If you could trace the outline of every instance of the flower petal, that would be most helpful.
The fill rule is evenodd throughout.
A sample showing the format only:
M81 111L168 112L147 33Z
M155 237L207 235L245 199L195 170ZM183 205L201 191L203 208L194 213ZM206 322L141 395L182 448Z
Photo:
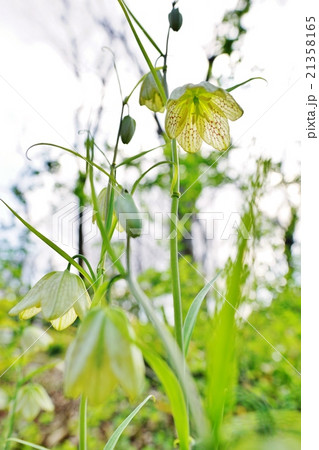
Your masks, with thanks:
M15 315L20 314L20 318L29 318L36 314L36 313L40 311L40 307L43 296L44 288L49 279L57 272L50 272L40 279L30 290L23 298L23 299L17 304L9 311L9 315ZM31 314L29 313L24 314L23 311L33 309L35 308L39 310Z
M23 320L26 320L34 316L41 311L41 308L36 307L33 307L25 309L19 313L19 318ZM12 311L11 309L10 314L12 314L11 311Z
M167 112L165 122L165 128L168 135L170 139L176 138L182 131L184 127L187 116L187 108L184 103L179 101L173 100L169 100L167 104Z
M228 121L224 116L220 115L218 110L211 108L209 114L205 116L199 116L197 122L200 136L205 142L213 147L218 151L225 150L229 147L230 143L230 138Z
M187 89L190 89L197 85L189 84L187 84L180 87L174 89L170 95L169 100L179 100L185 93Z
M218 107L226 117L228 119L234 121L240 118L243 114L243 110L230 94L226 91L222 89L218 89L213 95L210 102L210 105L217 105Z
M70 308L69 311L60 317L56 319L51 321L53 328L54 328L59 331L63 330L68 327L76 320L77 316L76 312L75 312L74 308Z
M190 153L194 153L200 150L202 143L202 138L199 132L197 123L198 117L195 113L189 113L187 117L186 122L182 131L178 136L177 139L178 142L185 151Z

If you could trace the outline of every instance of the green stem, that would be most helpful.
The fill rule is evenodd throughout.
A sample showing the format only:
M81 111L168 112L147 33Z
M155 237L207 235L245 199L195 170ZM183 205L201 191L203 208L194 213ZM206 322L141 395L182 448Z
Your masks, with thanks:
M15 415L16 408L17 404L17 395L19 390L21 386L22 373L20 365L19 364L17 368L18 372L18 379L16 383L15 388L12 399L11 407L8 419L8 430L5 443L4 450L9 450L10 448L10 441L7 439L11 438L14 429Z
M115 275L109 282L107 286L106 291L105 298L106 296L107 303L110 303L111 301L111 289L114 283L119 280L121 279L125 279L126 278L124 275L120 274L116 275Z
M171 267L172 287L174 310L174 318L175 334L176 340L181 350L182 354L184 353L183 330L182 304L181 297L180 278L178 260L178 212L180 192L179 191L179 161L175 138L171 141L172 153L172 157L177 171L177 178L174 186L172 186L172 196L171 210L170 241L170 259Z
M87 450L87 399L86 397L82 395L81 398L80 403L79 416L80 420L79 441L79 450Z
M95 281L95 275L93 270L88 260L84 255L80 254L75 254L77 255L72 256L72 259L79 258L83 260L86 264L90 272L93 282ZM70 262L67 267L67 270L70 270L71 264Z
M116 176L116 161L118 152L118 148L121 130L122 121L124 110L125 104L123 101L120 115L120 119L116 142L114 149L113 158L110 175L112 178L109 179L107 190L107 204L106 227L106 232L108 236L111 228L113 215L114 190L114 185L113 180Z
M92 165L89 164L88 168L89 172L89 179L90 183L93 207L96 212L96 218L97 224L101 234L102 240L102 245L99 263L98 264L97 277L98 281L104 270L104 265L105 255L107 251L112 261L117 268L120 273L124 275L125 270L119 259L117 258L111 245L99 211L97 197L94 185L93 169Z
M168 29L166 41L166 46L163 65L164 65L163 71L164 81L164 86L167 97L168 95L167 76L167 61L168 51L169 41L170 31L170 27L169 25Z

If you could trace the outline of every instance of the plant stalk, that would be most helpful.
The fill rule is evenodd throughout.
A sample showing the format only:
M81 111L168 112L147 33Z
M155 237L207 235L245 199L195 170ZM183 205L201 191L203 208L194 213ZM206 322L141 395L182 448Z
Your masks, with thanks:
M171 140L172 155L172 159L175 164L177 172L177 176L175 184L172 188L172 195L170 225L170 259L172 283L172 289L174 309L174 318L175 334L176 340L181 350L182 354L184 353L183 330L182 304L181 299L180 276L179 272L178 257L178 212L180 192L179 191L180 186L179 175L179 161L177 148L175 139Z
M86 397L82 395L81 398L80 402L79 415L80 421L79 440L79 450L87 450L87 399Z

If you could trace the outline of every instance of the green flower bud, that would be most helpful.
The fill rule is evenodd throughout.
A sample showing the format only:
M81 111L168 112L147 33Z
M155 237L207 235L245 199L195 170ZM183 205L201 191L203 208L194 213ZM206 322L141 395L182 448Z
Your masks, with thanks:
M140 93L139 101L140 105L144 105L154 112L161 112L161 113L165 111L165 104L164 104L156 83L154 78L151 72L149 72L142 83ZM157 71L158 76L164 88L164 80L160 72Z
M17 399L16 412L21 414L26 421L32 421L38 415L41 410L50 411L54 411L54 406L49 396L46 391L41 385L34 383L26 384L20 388L17 395Z
M90 306L91 302L83 281L79 276L71 273L67 270L63 271L59 271L51 272L42 277L20 302L9 311L10 316L19 314L19 319L28 319L32 317L42 310L43 317L51 322L54 328L58 330L62 330L68 327L76 320L77 316L83 318Z
M105 222L106 215L107 201L107 188L103 188L98 195L97 199L98 207L99 212L103 223L104 222ZM93 211L92 218L92 223L94 224L96 221L96 213L97 212Z
M141 391L144 378L144 365L142 355L138 348L131 343L134 334L126 317L123 312L117 309L92 309L87 315L78 330L77 336L67 351L64 384L65 395L75 398L82 394L88 397L89 401L94 404L104 403L119 383L130 399L136 397Z
M120 133L121 139L123 143L124 144L128 144L131 140L135 132L136 126L136 122L133 118L128 115L122 119Z
M140 214L136 206L132 196L127 192L124 191L120 194L119 194L115 202L115 210L118 220L120 224L124 229L128 235L134 238L141 235L142 227L142 219Z
M183 22L183 18L181 13L180 13L178 8L173 8L171 12L170 12L168 16L171 29L176 32L181 28Z

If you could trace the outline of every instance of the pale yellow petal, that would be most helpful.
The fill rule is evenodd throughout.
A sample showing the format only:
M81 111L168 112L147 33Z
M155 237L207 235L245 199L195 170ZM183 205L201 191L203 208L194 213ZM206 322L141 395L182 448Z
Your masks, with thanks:
M167 104L167 112L165 122L165 126L167 134L171 140L172 139L176 138L182 131L184 127L187 116L187 108L184 103L177 100L169 100Z
M228 121L225 117L218 114L217 109L215 112L212 108L208 117L200 116L197 122L200 135L203 140L217 150L225 150L229 147L230 143L230 137Z
M190 113L187 117L183 130L177 138L178 142L185 151L191 153L195 153L200 150L202 143L202 139L199 133L197 122L197 118L198 116L194 113Z
M41 311L41 308L36 307L33 307L26 309L19 313L19 318L25 320L26 320L34 316Z
M209 106L216 105L220 109L227 119L234 121L240 118L243 114L243 110L230 94L226 91L220 88L212 97Z
M67 313L60 317L56 319L51 321L52 325L55 329L59 331L63 330L68 327L76 320L77 316L76 312L75 312L74 308L71 308Z

